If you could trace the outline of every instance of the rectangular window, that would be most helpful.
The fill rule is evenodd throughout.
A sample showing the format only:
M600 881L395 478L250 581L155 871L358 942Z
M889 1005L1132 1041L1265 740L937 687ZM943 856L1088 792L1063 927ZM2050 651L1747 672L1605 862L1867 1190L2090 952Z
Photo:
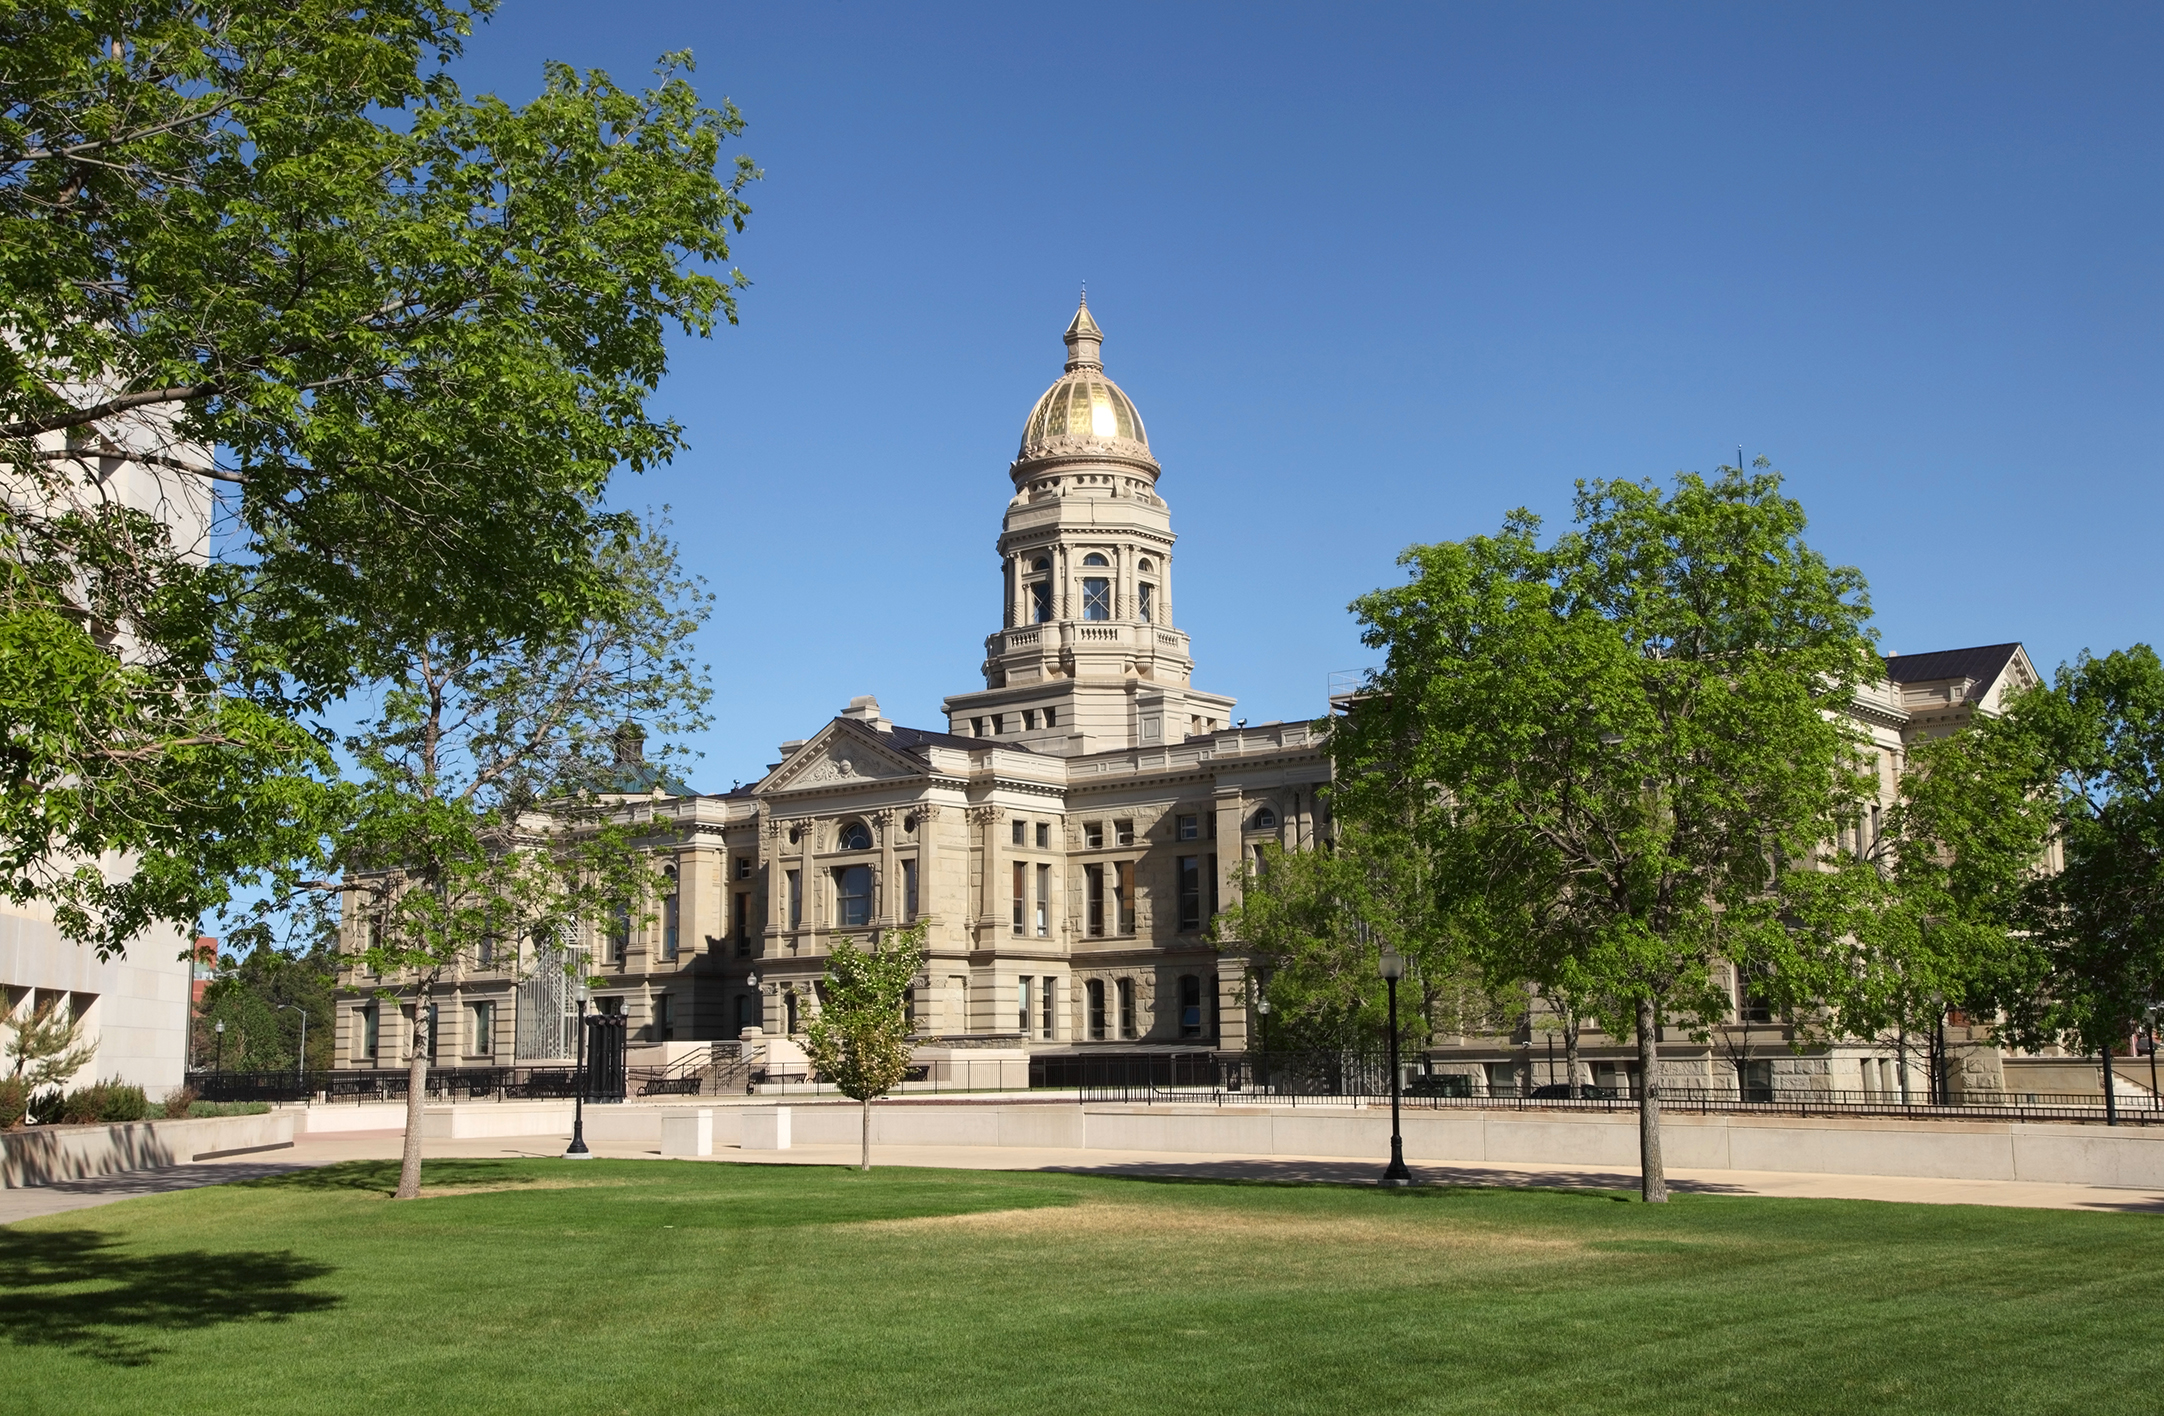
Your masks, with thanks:
M1202 980L1196 975L1182 975L1179 980L1179 1033L1182 1038L1200 1038L1204 1032L1203 1019Z
M1027 1037L1031 1031L1032 1014L1031 999L1033 979L1029 976L1023 976L1018 981L1018 1032Z
M1038 720L1037 711L1033 709L1024 709L1023 714L1023 722L1025 730L1034 731L1038 726Z
M654 1000L654 1036L656 1041L668 1041L674 1038L674 1004L673 995L665 993L657 995Z
M735 861L735 879L740 880L748 880L752 872L752 859L747 856L738 856Z
M987 736L987 719L982 716L977 716L972 721L972 730L975 737L982 738Z
M626 963L630 930L629 911L627 906L618 905L614 911L609 936L609 956L611 963L621 968Z
M476 950L476 967L483 970L493 968L495 963L496 941L493 935L484 934L479 941Z
M1121 846L1131 846L1135 843L1134 822L1131 819L1116 821L1116 843Z
M1131 935L1135 933L1136 923L1134 878L1134 861L1122 861L1115 864L1115 900L1118 932L1122 935Z
M360 1057L373 1061L378 1058L380 1039L380 1018L378 1006L372 1003L356 1010L356 1020L361 1034L359 1052Z
M1057 727L1057 709L1049 707L1043 710L1044 726L1048 729Z
M1085 865L1086 929L1089 937L1103 937L1105 929L1104 866L1100 864Z
M918 861L914 858L905 858L900 863L903 880L903 906L905 922L914 922L919 911L918 880Z
M1046 1040L1054 1040L1056 1031L1056 1014L1057 980L1054 976L1045 976L1040 991L1040 1007L1041 1037Z
M1184 814L1177 817L1177 839L1184 841L1200 839L1199 816L1194 814Z
M1012 931L1018 936L1025 932L1025 919L1027 907L1027 863L1017 861L1012 864Z
M1003 735L1006 731L1006 714L992 714L991 723L993 735Z
M1037 868L1037 884L1035 918L1035 932L1040 937L1049 936L1049 918L1052 868L1047 864L1039 864Z
M495 1004L491 1002L477 1002L469 1007L469 1033L467 1053L472 1056L482 1058L492 1058L494 1054L494 1032Z
M873 874L870 866L858 865L843 868L835 872L836 890L836 922L838 926L848 928L864 927L871 922L873 902Z
M1154 622L1154 585L1148 582L1141 582L1138 586L1138 619L1145 624Z
M1199 931L1202 921L1202 885L1201 858L1196 856L1176 857L1176 893L1178 913L1178 929L1182 932Z
M1083 827L1084 841L1085 847L1091 849L1101 849L1104 844L1104 835L1103 822L1086 822Z
M664 897L662 904L663 922L662 956L665 961L673 961L678 958L680 946L680 896L673 891Z
M796 870L786 871L787 908L789 925L791 929L801 928L803 923L801 873Z
M1090 980L1086 986L1088 1036L1092 1040L1101 1041L1107 1039L1107 1019L1105 989L1103 980Z
M1020 847L1027 845L1027 823L1021 820L1016 820L1011 823L1011 843L1015 846Z
M1484 1064L1489 1094L1494 1097L1516 1097L1519 1091L1515 1064L1508 1062L1492 1062Z
M1133 979L1118 979L1117 988L1119 1034L1124 1039L1133 1039L1138 1036L1136 1028L1135 991Z
M1038 822L1035 828L1035 842L1037 849L1042 850L1049 849L1051 844L1050 835L1051 828L1048 823Z
M750 938L750 921L749 916L751 897L750 892L736 892L733 898L732 932L740 956L748 953Z
M1218 865L1217 856L1213 853L1205 858L1205 868L1207 907L1205 919L1214 919L1220 908L1218 878Z
M1050 623L1053 617L1052 588L1049 581L1039 581L1029 585L1032 623Z
M1093 577L1083 580L1084 620L1103 621L1111 619L1110 579Z

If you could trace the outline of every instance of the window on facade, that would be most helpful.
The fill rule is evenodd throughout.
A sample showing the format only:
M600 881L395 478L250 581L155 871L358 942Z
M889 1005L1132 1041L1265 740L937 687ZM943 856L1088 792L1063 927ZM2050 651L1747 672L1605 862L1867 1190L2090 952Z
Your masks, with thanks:
M1049 916L1051 884L1051 867L1047 864L1039 864L1036 871L1037 885L1035 908L1035 932L1040 937L1049 936Z
M360 1033L359 1055L369 1060L374 1060L378 1057L380 1041L380 1017L378 1005L371 1003L355 1011Z
M1084 843L1086 848L1093 849L1103 848L1104 842L1104 830L1102 822L1086 822L1083 826Z
M735 878L740 881L749 879L752 872L752 859L747 856L740 856L735 859Z
M1087 1019L1088 1036L1092 1040L1101 1041L1107 1039L1107 1018L1105 988L1103 980L1090 980L1086 985Z
M1051 843L1050 838L1050 823L1038 822L1035 827L1035 843L1038 850L1049 849Z
M786 874L787 912L789 927L795 929L801 928L803 923L802 912L802 884L800 871L790 870Z
M1516 1097L1519 1090L1515 1064L1508 1062L1484 1063L1489 1094L1495 1097Z
M1123 935L1133 935L1136 927L1134 877L1134 862L1130 861L1115 862L1115 876L1114 880L1116 913L1119 933Z
M618 905L613 912L608 941L610 962L620 968L625 962L627 957L630 926L628 906Z
M1148 582L1140 582L1137 587L1137 603L1138 617L1142 623L1154 623L1154 608L1155 586Z
M1184 814L1177 817L1176 824L1177 839L1185 841L1199 839L1200 833L1199 816L1194 814Z
M995 714L991 716L992 735L1003 735L1006 731L1004 714Z
M1118 1020L1119 1034L1124 1040L1137 1038L1135 1000L1135 988L1133 980L1124 978L1117 981Z
M799 1032L799 1019L800 1007L798 994L792 990L784 994L786 1029L788 1034L793 1036Z
M912 857L900 861L903 889L903 910L905 922L914 921L919 911L918 878L918 861Z
M1011 823L1011 841L1013 845L1018 847L1027 845L1027 835L1028 823L1018 819Z
M1023 711L1024 730L1033 731L1038 728L1038 715L1036 710L1028 709Z
M981 715L972 719L972 732L975 737L982 738L987 736L987 719Z
M870 924L872 909L872 871L869 866L859 865L844 868L836 872L836 925L845 928L862 927Z
M469 1005L469 1034L467 1050L469 1055L482 1058L493 1058L494 1050L495 1003L484 1001Z
M1049 558L1039 557L1032 561L1030 569L1036 573L1048 573L1052 567Z
M421 1025L425 1028L425 1045L428 1059L431 1065L435 1064L439 1057L440 1029L440 1005L431 1003L428 1007ZM415 1038L417 1045L421 1042L421 1038Z
M1110 563L1103 554L1092 552L1085 556L1082 564L1086 567L1108 567Z
M1084 620L1099 621L1108 620L1112 617L1111 606L1110 579L1093 577L1083 580L1083 616Z
M1041 982L1039 1006L1040 1022L1040 1036L1047 1040L1055 1039L1056 1017L1057 979L1053 976L1045 976Z
M1086 927L1088 935L1092 937L1103 937L1105 929L1104 868L1101 864L1085 865Z
M678 958L680 943L680 900L677 872L673 866L663 871L662 928L662 955L665 961L673 961Z
M1183 975L1178 979L1179 1001L1179 1033L1182 1038L1200 1038L1204 1031L1202 980L1197 975Z
M1202 895L1201 858L1197 856L1181 856L1176 858L1176 894L1178 905L1178 929L1183 932L1200 930L1202 922Z
M654 996L653 1038L658 1041L668 1041L674 1038L675 1022L674 995L665 993Z
M1142 573L1150 573L1154 568L1152 560L1147 557L1143 557L1137 563L1137 570Z
M1740 1081L1741 1099L1747 1102L1769 1102L1774 1101L1773 1062L1769 1059L1745 1061L1742 1065Z
M1033 978L1029 976L1022 976L1018 981L1018 1014L1017 1031L1026 1037L1031 1033L1032 1013L1031 1005Z
M1120 820L1115 823L1117 844L1121 846L1132 846L1135 840L1134 821L1130 820Z
M1015 935L1022 935L1025 929L1027 878L1027 864L1017 860L1012 866L1012 928Z
M750 915L751 896L749 892L737 892L734 896L732 926L738 956L749 956L751 941Z
M1264 805L1255 812L1251 824L1253 830L1275 830L1279 824L1277 815L1271 806Z
M1049 707L1043 710L1043 723L1046 728L1055 728L1057 724L1057 709Z
M1052 587L1049 581L1039 580L1029 585L1031 623L1049 623L1053 618L1053 604Z
M857 851L868 850L872 848L871 832L863 822L850 822L842 827L838 835L837 849L843 851Z
M482 970L494 968L497 942L493 934L483 934L476 947L476 966Z

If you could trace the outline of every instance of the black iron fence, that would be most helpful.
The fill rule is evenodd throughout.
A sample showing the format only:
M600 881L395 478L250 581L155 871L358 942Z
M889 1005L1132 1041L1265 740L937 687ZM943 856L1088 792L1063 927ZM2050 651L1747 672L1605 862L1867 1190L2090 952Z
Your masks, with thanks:
M306 1102L319 1096L332 1104L407 1100L411 1080L407 1070L355 1071L189 1073L185 1083L204 1101ZM624 1075L560 1066L431 1068L425 1078L424 1099L438 1101L487 1100L572 1099L584 1089L586 1100L600 1102L625 1100Z

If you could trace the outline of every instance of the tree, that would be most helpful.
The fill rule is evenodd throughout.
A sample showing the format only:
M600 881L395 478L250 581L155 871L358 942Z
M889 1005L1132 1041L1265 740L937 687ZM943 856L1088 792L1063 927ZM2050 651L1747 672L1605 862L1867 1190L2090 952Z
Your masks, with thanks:
M660 523L615 536L600 550L597 579L608 588L574 628L486 644L444 630L397 645L393 622L368 652L387 674L374 688L375 717L344 741L358 769L332 853L335 876L299 884L268 903L264 917L318 938L337 899L361 917L364 968L410 988L414 1017L405 1149L398 1198L417 1197L430 1001L459 967L586 967L565 944L578 934L639 919L658 888L624 799L648 796L666 780L665 769L643 759L646 729L671 738L706 726L707 669L685 658L686 647L710 611L711 596L677 569L674 546Z
M2149 646L2137 645L2096 659L2085 653L2055 674L2054 683L2015 697L1998 717L1980 719L1955 735L1924 745L1914 754L1915 800L1908 826L1916 874L1929 875L1985 961L1973 993L1999 1013L1999 1036L2017 1047L2062 1044L2103 1058L2107 1100L2112 1094L2110 1051L2125 1044L2148 1007L2164 993L2164 665Z
M888 1093L908 1076L913 1025L908 1000L923 966L928 922L876 936L871 950L859 950L847 936L837 936L830 956L820 1006L805 1028L805 1051L820 1077L860 1103L862 1127L861 1171L870 1171L870 1108L872 1099Z
M462 95L444 70L495 0L91 0L26 0L0 8L0 479L0 680L15 747L0 770L0 889L53 904L62 931L112 952L148 919L188 923L230 898L232 880L291 861L321 834L326 757L299 717L388 672L384 645L526 642L580 623L608 593L598 548L626 526L600 499L613 470L665 462L683 443L683 429L648 412L671 327L702 336L734 314L739 275L707 275L745 223L749 160L718 176L721 144L743 128L736 109L703 107L687 80L689 55L664 56L655 88L626 92L601 72L546 65L540 95L523 106ZM214 547L172 541L216 488L226 528ZM157 484L137 501L117 500L107 473L119 463L146 470ZM135 863L122 881L85 866L114 851Z
M1574 530L1542 549L1532 513L1513 512L1498 535L1408 549L1411 583L1356 600L1367 642L1389 656L1341 727L1338 751L1359 794L1407 799L1441 793L1452 810L1427 816L1433 830L1466 832L1502 898L1496 915L1542 921L1536 940L1557 952L1558 977L1616 1034L1637 1036L1643 1198L1666 1200L1659 1127L1661 1028L1676 1021L1703 1034L1729 1007L1713 963L1781 946L1780 879L1809 864L1866 788L1850 765L1860 747L1841 710L1857 686L1878 674L1860 573L1830 566L1803 542L1804 515L1762 458L1752 471L1724 467L1713 481L1682 474L1669 495L1644 482L1580 482Z
M5 1020L11 1033L6 1052L10 1065L8 1077L20 1087L23 1105L31 1106L41 1088L58 1088L91 1061L97 1045L82 1038L83 1019L76 1017L58 996L36 1007L27 1018L11 1016Z
M334 994L338 963L334 935L315 938L304 952L281 952L264 937L238 959L230 958L206 986L195 1019L194 1058L210 1057L214 1042L212 1034L219 1021L226 1024L224 1055L227 1070L253 1072L327 1071L333 1066L335 1050ZM300 1058L303 1014L306 1018L306 1059ZM245 934L229 941L237 947L247 941Z

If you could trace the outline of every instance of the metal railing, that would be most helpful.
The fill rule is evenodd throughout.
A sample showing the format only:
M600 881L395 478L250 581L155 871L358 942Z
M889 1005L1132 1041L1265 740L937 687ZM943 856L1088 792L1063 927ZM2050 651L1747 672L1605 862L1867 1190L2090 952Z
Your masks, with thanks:
M217 1072L188 1074L186 1083L202 1101L307 1102L319 1096L331 1103L407 1100L411 1077L405 1069L295 1072ZM425 1078L424 1099L435 1101L569 1099L577 1095L587 1075L573 1066L431 1068ZM587 1091L588 1101L621 1100L621 1094L603 1095L599 1089ZM590 1079L598 1089L608 1081L597 1073Z

